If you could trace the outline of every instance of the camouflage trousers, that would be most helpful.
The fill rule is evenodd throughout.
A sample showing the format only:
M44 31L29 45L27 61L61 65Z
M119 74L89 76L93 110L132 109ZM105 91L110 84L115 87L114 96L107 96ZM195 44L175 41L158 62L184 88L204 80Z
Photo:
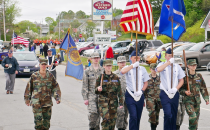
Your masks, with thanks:
M185 103L185 105L186 111L189 116L189 130L197 130L198 128L198 122L200 114L200 104L192 103Z
M52 109L51 107L47 107L37 108L33 107L34 118L35 128L37 130L49 130L50 126L50 121L51 117Z
M107 107L103 107L99 105L99 111L101 116L103 120L101 124L102 128L102 130L113 130L115 129L115 125L117 117L117 106L116 108L112 108L108 105Z
M116 126L117 128L126 129L128 124L127 117L128 119L128 111L126 103L124 103L124 105L123 109L121 109L118 107L117 111L117 115Z
M89 128L94 128L96 130L100 130L100 114L98 108L97 102L97 98L91 98L90 100L89 98L88 112L89 112L88 116L89 122Z
M179 102L177 116L176 125L182 126L180 125L182 125L185 113L185 104L183 102Z
M159 116L160 108L162 108L161 103L162 102L155 100L157 99L147 98L146 99L146 107L149 113L149 118L148 122L150 122L152 124L158 125L159 123Z

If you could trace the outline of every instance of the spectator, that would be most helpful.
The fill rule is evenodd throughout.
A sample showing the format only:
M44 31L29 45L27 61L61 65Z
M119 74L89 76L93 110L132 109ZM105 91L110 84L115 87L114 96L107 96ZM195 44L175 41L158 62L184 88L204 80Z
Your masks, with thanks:
M31 45L31 50L29 51L34 51L35 53L34 47L35 46Z
M105 57L106 59L110 59L114 58L113 51L112 47L109 45L108 46L108 50L106 52Z
M36 49L36 44L34 42L33 44L34 48L34 53Z
M44 45L40 44L40 53L43 57L43 46Z
M56 56L54 55L56 55L56 51L55 46L53 46L51 47L52 55Z
M157 57L159 62L165 62L166 61L165 57L166 49L167 48L163 47L161 52L158 57L157 53L156 52L156 57Z
M57 54L57 59L59 63L59 65L62 61L62 59L60 53Z
M49 55L47 53L48 49L49 49L47 44L45 42L44 48L43 46L43 50L45 58L47 57L45 56Z
M91 65L91 59L89 57L87 61L88 63L88 67L92 66Z

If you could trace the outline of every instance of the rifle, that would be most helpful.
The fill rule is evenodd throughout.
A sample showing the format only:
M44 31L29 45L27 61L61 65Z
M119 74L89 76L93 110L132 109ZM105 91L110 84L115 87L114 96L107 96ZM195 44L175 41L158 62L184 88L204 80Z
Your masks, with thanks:
M100 85L102 88L103 78L104 74L102 74L101 79Z
M184 55L183 59L184 57L185 69L186 76L187 86L187 90L190 91L189 82L188 76L190 75L188 73L186 59L185 50L183 50L183 57Z
M52 62L51 63L51 67L48 68L48 70L51 70L53 66L53 64L55 60L56 56L54 56L54 58ZM53 57L53 56L52 55L52 57Z

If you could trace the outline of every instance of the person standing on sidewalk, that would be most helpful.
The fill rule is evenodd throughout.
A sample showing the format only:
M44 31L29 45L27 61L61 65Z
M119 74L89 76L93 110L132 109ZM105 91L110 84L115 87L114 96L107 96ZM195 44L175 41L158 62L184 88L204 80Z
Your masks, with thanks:
M43 46L41 42L40 45L40 53L43 57Z
M8 93L13 94L14 87L16 74L18 74L19 66L19 65L15 57L13 57L13 52L14 51L10 50L9 49L8 56L4 58L2 62L2 66L4 67L4 69L6 80L6 93L8 94L10 94Z
M48 49L49 49L47 44L45 42L44 48L43 46L44 56L46 58L48 54L47 53Z
M128 120L127 122L128 115L128 111L127 106L124 100L124 107L125 108L121 109L118 107L117 111L117 115L116 126L118 129L119 130L126 130L126 129L128 125ZM125 75L121 75L121 72L120 72L123 67L126 66L126 57L124 56L120 56L117 58L117 62L119 69L114 72L113 73L117 75L119 77L121 85L122 93L123 97L125 96L126 88L126 80Z
M89 130L100 130L100 116L98 108L98 97L95 93L95 86L97 78L103 73L104 69L104 68L99 65L99 63L100 57L98 52L94 52L93 54L92 52L91 59L92 62L91 66L86 69L84 73L83 80L82 90L81 92L83 97L84 103L84 104L88 106L88 112L89 126Z
M38 71L32 74L26 87L24 95L25 103L28 106L32 106L33 111L34 115L34 119L35 127L36 130L49 130L50 126L50 122L52 111L53 102L52 101L52 95L55 99L57 104L60 104L61 100L61 93L59 85L53 75L47 71L46 72L47 64L47 59L40 59L40 71Z

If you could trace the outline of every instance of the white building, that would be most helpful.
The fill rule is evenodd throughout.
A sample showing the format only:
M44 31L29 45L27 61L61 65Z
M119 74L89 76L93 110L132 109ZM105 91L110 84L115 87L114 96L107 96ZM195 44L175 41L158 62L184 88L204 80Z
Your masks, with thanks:
M203 22L200 27L200 28L204 28L205 30L205 41L210 41L210 11L209 11Z

